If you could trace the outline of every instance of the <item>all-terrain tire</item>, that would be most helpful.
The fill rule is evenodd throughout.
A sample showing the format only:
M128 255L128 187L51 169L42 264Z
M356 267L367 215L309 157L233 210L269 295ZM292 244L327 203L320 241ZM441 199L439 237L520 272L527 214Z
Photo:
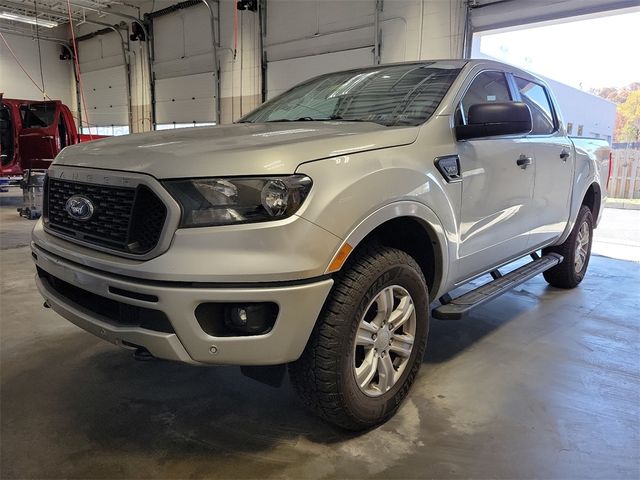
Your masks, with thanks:
M543 254L552 253L558 253L564 257L562 262L543 273L545 280L551 285L555 287L567 289L574 288L581 283L586 273L588 266L590 257L593 238L593 220L591 210L586 206L582 206L578 214L575 225L568 238L562 244L545 248L542 252ZM581 232L588 232L588 242L585 246L586 249L584 261L577 263L577 258L579 254L578 242L581 237Z
M300 359L289 365L290 377L294 388L307 408L328 422L349 430L364 430L384 422L395 413L406 396L419 370L425 350L429 325L429 303L427 286L423 273L416 261L403 251L370 243L358 249L335 278L335 283ZM409 293L414 305L415 341L403 371L389 390L374 397L366 395L357 383L354 369L356 336L361 320L376 297L391 286Z

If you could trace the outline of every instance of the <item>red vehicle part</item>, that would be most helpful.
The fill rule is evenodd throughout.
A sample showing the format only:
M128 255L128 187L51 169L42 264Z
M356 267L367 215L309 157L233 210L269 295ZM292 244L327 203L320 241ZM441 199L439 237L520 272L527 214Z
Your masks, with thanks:
M0 177L20 177L26 169L46 169L63 147L81 142L104 137L93 135L79 135L73 118L70 109L60 101L42 101L7 99L3 98L0 107Z

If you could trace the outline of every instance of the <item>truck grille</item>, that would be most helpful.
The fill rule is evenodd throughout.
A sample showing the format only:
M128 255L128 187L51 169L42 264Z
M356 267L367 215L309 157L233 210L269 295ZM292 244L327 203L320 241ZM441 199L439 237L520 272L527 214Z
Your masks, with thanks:
M139 327L165 333L175 333L173 328L167 316L162 312L158 310L131 305L98 295L70 284L50 274L37 266L38 276L49 283L50 287L67 300L79 306L100 317L100 320L115 326L124 327Z
M158 243L167 215L166 206L149 188L143 185L133 188L100 185L48 178L45 184L43 216L46 228L52 231L79 241L131 254L144 254L153 249ZM78 220L71 217L66 209L67 200L74 195L80 195L90 200L95 209L93 215L87 220Z

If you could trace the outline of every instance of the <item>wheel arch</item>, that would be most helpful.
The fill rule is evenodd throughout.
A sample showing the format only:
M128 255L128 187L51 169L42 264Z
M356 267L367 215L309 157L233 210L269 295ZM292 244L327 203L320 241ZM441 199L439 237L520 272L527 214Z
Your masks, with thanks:
M448 273L448 245L445 232L438 218L433 211L424 205L411 202L399 202L384 207L374 212L357 225L346 238L336 253L336 256L346 244L352 247L349 257L361 246L369 241L377 241L384 245L399 249L412 256L420 266L426 279L429 290L430 299L433 300L441 287L446 281Z
M601 196L601 189L599 183L593 182L588 188L583 197L581 205L585 205L591 210L592 216L594 220L594 224L596 224L600 214L602 194Z

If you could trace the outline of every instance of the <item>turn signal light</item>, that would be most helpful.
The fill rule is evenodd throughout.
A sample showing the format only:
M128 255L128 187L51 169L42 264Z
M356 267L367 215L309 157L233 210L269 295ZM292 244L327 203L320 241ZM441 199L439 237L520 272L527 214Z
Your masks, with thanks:
M353 248L350 244L344 243L337 253L335 255L329 266L326 271L326 273L332 273L336 271L340 270L346 261Z

